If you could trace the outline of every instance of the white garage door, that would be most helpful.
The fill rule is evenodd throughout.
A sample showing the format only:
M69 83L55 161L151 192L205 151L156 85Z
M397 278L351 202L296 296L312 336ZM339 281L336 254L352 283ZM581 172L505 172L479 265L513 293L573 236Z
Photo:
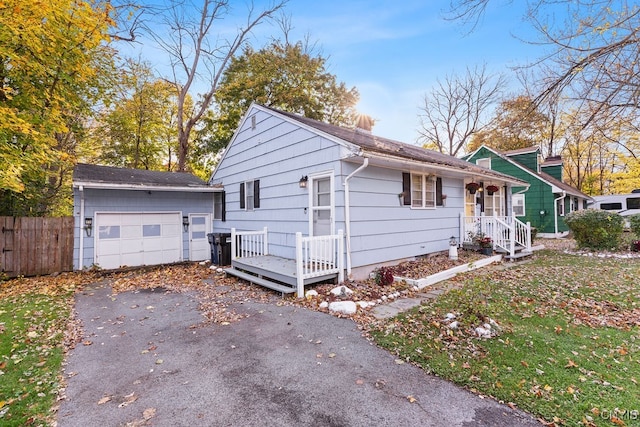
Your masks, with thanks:
M95 263L102 268L111 269L126 266L154 265L181 261L181 246L182 230L180 213L96 213Z

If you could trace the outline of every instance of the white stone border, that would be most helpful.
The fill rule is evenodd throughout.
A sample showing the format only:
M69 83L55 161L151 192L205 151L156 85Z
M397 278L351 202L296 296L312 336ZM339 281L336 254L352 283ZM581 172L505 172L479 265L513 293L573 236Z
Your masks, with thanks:
M502 259L502 255L498 254L487 258L480 259L480 260L457 266L452 268L432 275L425 278L417 279L412 279L398 276L394 276L394 282L405 282L411 286L416 287L420 290L426 287L451 278L457 275L457 274L477 269L495 262L500 262Z

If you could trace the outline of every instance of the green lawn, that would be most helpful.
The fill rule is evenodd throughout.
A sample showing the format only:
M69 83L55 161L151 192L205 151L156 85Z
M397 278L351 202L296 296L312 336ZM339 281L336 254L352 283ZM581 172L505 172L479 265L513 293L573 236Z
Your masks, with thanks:
M57 280L40 281L36 279L25 279L0 282L0 426L51 425L56 416L52 411L60 389L61 369L65 347L65 333L70 317L73 298L74 281L68 279L75 275L66 275Z
M373 326L372 334L378 343L403 359L417 364L427 371L459 384L477 393L490 396L525 410L540 418L557 425L578 426L640 425L640 274L640 259L607 259L571 255L541 250L533 261L509 268L480 271L460 277L462 287L448 293L429 303L385 323ZM476 327L488 322L489 317L501 326L493 338L479 338L474 333ZM445 320L447 313L456 314L454 320ZM460 323L454 330L448 326L453 321Z

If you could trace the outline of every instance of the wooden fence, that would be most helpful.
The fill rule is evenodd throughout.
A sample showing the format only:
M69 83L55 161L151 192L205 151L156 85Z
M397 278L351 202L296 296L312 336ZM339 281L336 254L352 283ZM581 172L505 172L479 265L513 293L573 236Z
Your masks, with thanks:
M73 263L74 221L73 217L46 218L42 217L0 217L0 271L8 277L44 275L53 273L73 270Z

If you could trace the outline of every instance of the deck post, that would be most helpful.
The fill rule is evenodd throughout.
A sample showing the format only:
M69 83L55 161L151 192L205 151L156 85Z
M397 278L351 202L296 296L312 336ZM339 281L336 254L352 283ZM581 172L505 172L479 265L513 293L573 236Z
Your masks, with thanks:
M302 233L300 232L296 232L296 269L297 291L297 298L304 298L304 291L303 262Z
M234 261L236 258L236 230L235 228L231 228L231 261Z
M526 236L527 250L531 252L532 242L531 229L531 225L529 221L526 224Z
M337 267L338 265L338 283L344 283L344 278L343 255L344 257L343 231L341 228L338 232L339 239L338 242Z
M515 221L515 218L513 218L510 224L509 235L509 247L510 257L514 257L515 253L516 237L517 229L517 225Z
M461 248L465 238L465 214L464 212L460 212L459 219L459 236L458 243Z
M269 254L268 247L268 239L267 241L268 231L266 225L263 230L264 231L263 248L263 255L267 255Z

